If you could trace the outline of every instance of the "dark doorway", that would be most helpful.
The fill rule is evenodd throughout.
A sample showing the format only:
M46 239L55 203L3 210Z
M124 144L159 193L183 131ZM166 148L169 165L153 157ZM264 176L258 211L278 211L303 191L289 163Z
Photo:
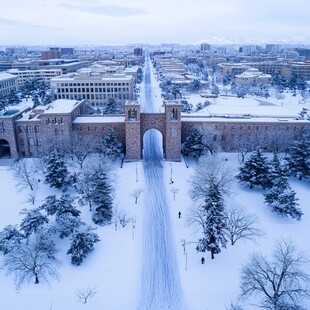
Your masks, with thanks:
M10 146L8 142L9 141L7 141L3 139L1 139L0 142L0 158L10 158L11 156Z

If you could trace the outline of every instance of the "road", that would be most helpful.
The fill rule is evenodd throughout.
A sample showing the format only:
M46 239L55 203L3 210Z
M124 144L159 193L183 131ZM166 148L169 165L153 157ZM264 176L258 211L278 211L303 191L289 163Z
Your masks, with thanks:
M162 148L160 134L155 130L150 130L145 134L143 143L144 147L143 164L145 179L145 205L143 229L142 262L141 286L138 310L162 310L171 309L176 310L185 309L184 305L179 277L179 271L171 226L171 221L165 185L167 180L164 181L164 168ZM142 87L141 106L143 112L156 112L158 109L155 104L154 95L152 91L152 77L150 71L150 65L149 57L147 57L143 89Z

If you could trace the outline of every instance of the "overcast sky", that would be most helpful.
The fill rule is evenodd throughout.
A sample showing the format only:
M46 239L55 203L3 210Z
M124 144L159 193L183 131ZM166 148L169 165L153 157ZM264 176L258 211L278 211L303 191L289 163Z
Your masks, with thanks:
M94 44L163 43L177 43L188 44L203 42L217 43L260 42L282 42L310 44L310 0L161 0L2 0L0 8L0 45L7 45L58 45Z

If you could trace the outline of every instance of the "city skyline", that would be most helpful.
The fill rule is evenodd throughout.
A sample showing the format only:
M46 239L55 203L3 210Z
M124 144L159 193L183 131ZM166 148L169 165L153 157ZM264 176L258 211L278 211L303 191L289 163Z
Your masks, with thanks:
M142 43L150 44L169 43L194 44L205 42L213 44L246 43L275 43L310 44L310 36L307 30L310 26L307 10L310 4L305 0L299 0L298 5L292 6L289 0L277 1L270 1L264 0L253 2L242 0L231 1L227 0L214 1L210 0L196 0L192 1L178 0L166 1L134 0L130 1L90 0L86 3L80 0L39 1L29 0L25 2L18 0L12 0L2 4L0 15L0 42L4 45L74 45L83 44L106 45L116 45Z

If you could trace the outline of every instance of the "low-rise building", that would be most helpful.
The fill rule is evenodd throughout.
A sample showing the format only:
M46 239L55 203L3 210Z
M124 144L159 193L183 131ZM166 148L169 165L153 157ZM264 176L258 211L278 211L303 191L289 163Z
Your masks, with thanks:
M18 80L17 76L8 73L2 72L0 74L0 94L3 95L9 94L12 90L15 91L16 91L18 87L17 78Z
M111 97L124 104L126 100L134 100L134 88L135 84L134 77L130 75L120 74L104 75L87 71L87 72L63 75L52 79L51 82L51 89L55 99L62 99L81 100L85 99L88 103L94 106L105 106Z
M238 75L235 75L235 80L237 84L245 84L262 83L267 84L271 83L272 77L272 76L268 74L264 74L257 69L255 68L249 68L244 72Z
M16 69L11 69L7 71L7 72L18 77L17 82L19 87L23 85L24 85L27 80L36 79L38 79L42 81L47 84L50 84L50 80L55 77L59 76L63 73L61 69L52 69L32 70L23 70L23 71Z

